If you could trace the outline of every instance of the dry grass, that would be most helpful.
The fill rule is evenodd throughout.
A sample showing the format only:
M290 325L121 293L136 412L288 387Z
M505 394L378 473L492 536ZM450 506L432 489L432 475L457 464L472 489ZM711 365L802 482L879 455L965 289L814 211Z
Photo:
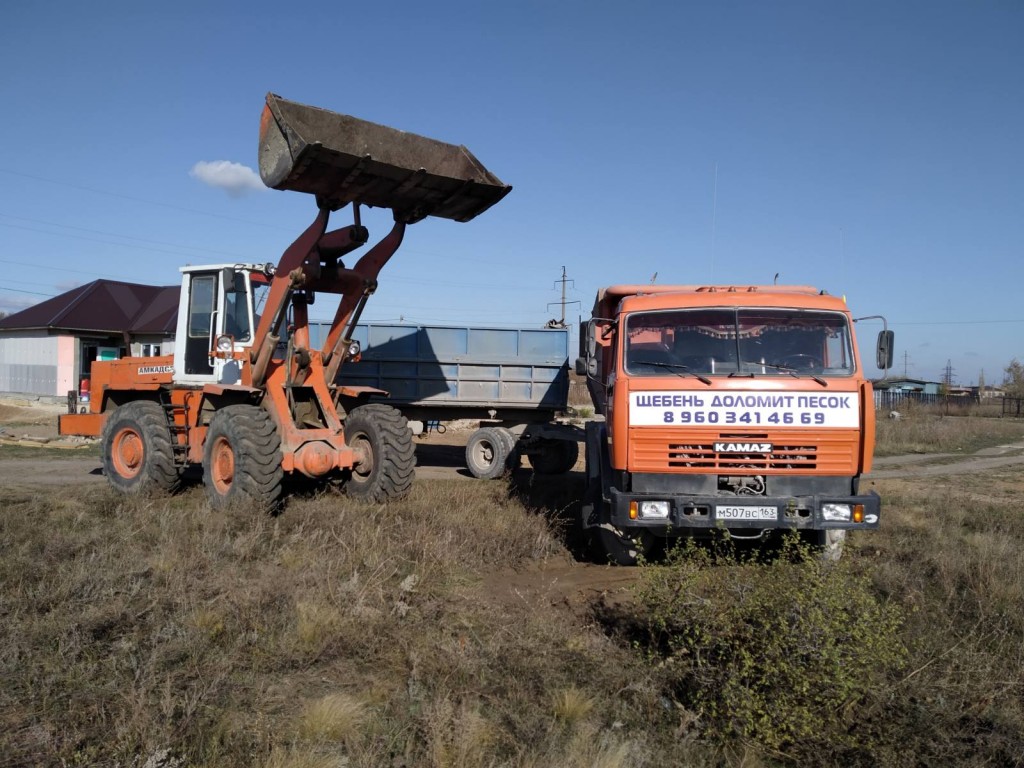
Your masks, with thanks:
M886 418L884 413L879 413L876 428L876 456L886 456L919 453L968 453L983 447L1024 440L1024 421L985 417L974 415L946 415L938 409L918 407L901 412L899 420Z
M256 517L241 508L214 515L198 489L170 499L123 499L102 488L6 495L0 520L0 740L0 765L138 766L162 750L189 766L302 766L339 765L473 766L544 764L593 764L629 741L610 726L618 719L640 725L627 711L639 699L649 711L655 690L624 696L619 692L645 673L640 662L556 606L510 604L497 608L478 587L490 572L535 562L565 550L544 515L528 510L502 483L422 482L404 503L365 507L334 496L295 500L279 518ZM602 712L572 723L558 721L548 703L584 679L580 699L606 702ZM579 736L581 727L598 733L603 747ZM589 640L567 643L582 632Z
M562 482L511 489L501 482L419 481L409 499L393 505L361 506L334 495L293 500L280 518L258 517L241 508L214 515L198 489L170 499L122 499L101 487L43 489L35 493L0 492L0 766L248 766L311 768L328 765L429 767L566 766L619 768L669 765L762 766L792 763L792 753L768 751L746 739L711 741L707 725L678 703L660 658L637 646L626 621L611 622L574 592L571 599L497 599L495 575L516 569L525 574L546 558L564 558L578 486ZM1019 501L1024 485L1005 468L941 481L876 481L887 507L882 531L851 537L847 556L850 573L906 616L900 638L910 652L904 672L884 685L856 725L864 749L842 761L824 751L818 765L1011 765L1024 763L1024 532ZM636 613L627 601L617 615Z

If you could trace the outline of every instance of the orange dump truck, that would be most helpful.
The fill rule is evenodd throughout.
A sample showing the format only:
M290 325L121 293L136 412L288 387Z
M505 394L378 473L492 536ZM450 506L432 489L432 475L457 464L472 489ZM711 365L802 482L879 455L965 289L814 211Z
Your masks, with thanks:
M855 340L854 319L843 300L806 286L691 286L619 285L599 291L590 320L581 328L581 354L575 368L586 380L597 411L606 420L589 423L586 432L587 489L581 520L595 545L612 561L630 565L673 537L706 536L721 528L737 539L759 539L776 530L795 530L830 557L839 557L846 530L878 528L881 509L879 495L859 489L860 476L870 470L874 444L874 395ZM891 367L893 335L887 328L879 333L875 361L882 370Z

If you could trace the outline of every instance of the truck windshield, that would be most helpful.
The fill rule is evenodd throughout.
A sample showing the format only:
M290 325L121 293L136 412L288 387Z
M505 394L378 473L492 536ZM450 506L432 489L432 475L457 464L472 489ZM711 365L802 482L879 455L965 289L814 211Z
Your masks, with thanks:
M848 322L843 313L792 309L724 308L673 310L629 314L626 321L624 360L626 371L634 375L665 375L673 369L702 375L803 375L823 377L852 375L855 368Z

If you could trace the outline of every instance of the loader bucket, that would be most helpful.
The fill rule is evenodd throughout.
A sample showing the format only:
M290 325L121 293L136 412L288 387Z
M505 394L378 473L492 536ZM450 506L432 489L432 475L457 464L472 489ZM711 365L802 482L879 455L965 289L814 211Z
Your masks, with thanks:
M260 175L266 185L276 189L304 192L316 195L321 203L334 209L353 203L394 209L397 219L411 223L432 216L467 222L500 200L511 190L481 164L466 147L449 144L330 111L293 102L269 92L260 125L259 162Z

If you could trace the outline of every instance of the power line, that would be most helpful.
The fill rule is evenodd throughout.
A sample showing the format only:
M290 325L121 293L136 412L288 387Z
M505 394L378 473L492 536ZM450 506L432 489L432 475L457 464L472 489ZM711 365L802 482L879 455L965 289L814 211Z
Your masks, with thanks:
M264 222L239 218L186 207L109 191L33 175L7 169L0 168L1 173L73 189L146 204L203 216L244 223L250 225L285 231L285 228Z

